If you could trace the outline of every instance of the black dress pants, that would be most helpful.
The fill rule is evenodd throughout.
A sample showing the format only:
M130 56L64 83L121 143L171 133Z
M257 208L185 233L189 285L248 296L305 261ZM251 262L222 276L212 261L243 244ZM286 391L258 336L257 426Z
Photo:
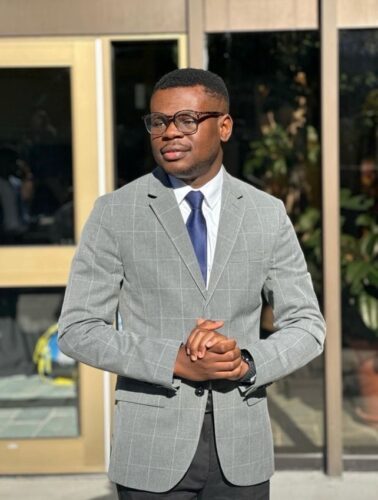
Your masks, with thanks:
M198 447L193 460L187 472L181 481L172 489L166 492L160 493L156 493L137 490L125 487L117 484L118 496L120 500L152 500L157 498L171 500L269 500L269 491L270 485L269 481L254 485L242 487L233 485L229 483L222 473L217 454L215 444L213 418L212 413L206 413Z

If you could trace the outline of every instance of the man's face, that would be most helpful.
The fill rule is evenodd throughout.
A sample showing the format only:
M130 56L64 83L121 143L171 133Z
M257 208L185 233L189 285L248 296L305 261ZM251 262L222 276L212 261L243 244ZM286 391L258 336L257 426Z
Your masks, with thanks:
M189 135L185 135L176 128L174 122L170 123L166 131L159 135L151 135L152 152L155 160L167 173L172 175L195 187L199 187L203 185L216 175L222 164L222 150L221 143L228 140L232 131L232 119L227 113L226 105L224 101L205 92L202 86L193 87L181 87L159 90L154 93L151 100L151 113L156 112L171 115L183 110L190 110L198 112L221 112L226 114L220 117L210 117L200 122L196 133Z

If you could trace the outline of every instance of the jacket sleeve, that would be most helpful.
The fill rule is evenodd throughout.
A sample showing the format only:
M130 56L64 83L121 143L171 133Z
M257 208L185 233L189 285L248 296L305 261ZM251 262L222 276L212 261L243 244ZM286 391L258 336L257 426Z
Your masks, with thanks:
M263 292L274 313L275 332L266 339L247 347L253 356L256 368L256 383L245 391L245 396L259 388L279 379L305 365L322 352L325 338L325 323L320 311L307 266L294 229L283 205L280 203L280 226L272 254L268 273L263 288Z
M59 324L59 346L64 353L80 362L127 377L166 387L174 390L173 373L180 342L170 339L146 337L142 332L136 332L125 329L119 331L113 327L124 274L123 264L119 254L119 248L116 234L112 225L112 214L113 206L105 201L107 196L98 199L83 231L80 242L74 257Z

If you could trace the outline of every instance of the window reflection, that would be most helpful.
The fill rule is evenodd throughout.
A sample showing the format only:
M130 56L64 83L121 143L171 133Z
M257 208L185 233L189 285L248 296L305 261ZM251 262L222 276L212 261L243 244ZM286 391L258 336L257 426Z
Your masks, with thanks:
M341 266L344 403L344 444L346 452L359 453L378 453L378 305L377 243L378 179L378 30L346 30L340 32L340 170L341 191L340 195L341 217Z
M0 439L48 437L61 437L76 436L78 431L77 366L75 362L61 353L57 345L57 319L60 313L64 290L60 289L0 289L0 334L1 338L0 359Z
M234 132L230 142L225 145L225 167L234 175L282 199L296 230L307 260L318 297L322 302L321 203L320 177L319 110L319 41L317 32L234 33L208 35L209 69L221 75L229 86L231 101L231 113L234 119ZM269 388L269 402L275 445L279 452L314 452L322 450L324 441L323 430L323 358L317 358L312 363ZM266 308L262 316L262 336L268 336L273 330L273 311Z
M115 169L116 187L119 187L151 171L154 166L150 151L149 138L145 130L141 117L149 111L149 102L153 87L157 80L166 73L178 67L177 40L167 41L119 42L113 43L114 78L115 100L115 136L116 162Z
M72 155L70 85L70 74L67 68L0 69L0 99L2 112L0 118L0 244L5 245L40 244L73 244Z

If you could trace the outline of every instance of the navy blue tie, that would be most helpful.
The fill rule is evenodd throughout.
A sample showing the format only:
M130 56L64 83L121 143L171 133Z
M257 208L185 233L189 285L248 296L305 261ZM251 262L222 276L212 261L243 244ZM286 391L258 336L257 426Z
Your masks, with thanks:
M186 195L186 199L192 210L187 220L186 224L199 264L205 284L207 283L207 233L206 222L201 208L204 197L203 193L200 191L191 191Z

